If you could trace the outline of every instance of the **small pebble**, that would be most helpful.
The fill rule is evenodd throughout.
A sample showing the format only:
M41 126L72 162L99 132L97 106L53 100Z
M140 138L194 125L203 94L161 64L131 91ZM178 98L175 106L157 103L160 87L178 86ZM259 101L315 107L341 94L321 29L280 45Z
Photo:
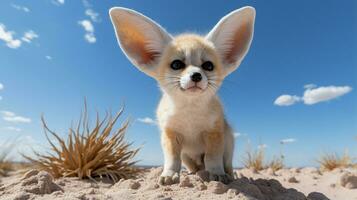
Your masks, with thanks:
M202 183L198 185L197 188L199 191L202 191L207 189L207 186L203 183Z
M291 177L289 177L287 181L290 183L298 183L299 181L293 176Z
M208 186L208 190L212 192L213 193L217 194L221 194L225 193L228 189L228 186L220 182L214 181L210 181L212 182L209 182Z
M185 176L181 182L180 181L179 187L193 187L193 185L190 180L188 176L186 176L186 178Z

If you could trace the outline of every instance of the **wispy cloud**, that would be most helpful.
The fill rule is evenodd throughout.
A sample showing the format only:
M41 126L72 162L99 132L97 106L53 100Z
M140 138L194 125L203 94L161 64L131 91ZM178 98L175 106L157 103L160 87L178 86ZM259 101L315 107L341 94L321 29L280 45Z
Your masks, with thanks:
M233 133L234 138L238 138L238 137L242 136L242 134L238 132L234 132L236 133Z
M65 4L65 0L52 0L52 3L58 6L63 5Z
M259 144L257 148L259 149L263 149L268 148L268 145L266 144L260 144L260 146Z
M4 86L1 82L0 85L0 91L4 89ZM2 98L4 97L0 96L0 100L4 99Z
M305 86L304 84L304 89L309 89L317 87L315 84L306 84Z
M11 7L15 8L17 10L25 12L30 12L30 9L27 7L15 4L11 4Z
M30 123L31 121L31 119L29 118L17 115L13 112L9 111L1 111L2 116L3 120L8 121L6 122L21 123Z
M82 21L78 21L78 24L82 26L84 29L86 33L85 33L84 37L86 41L90 43L94 43L96 42L96 38L94 34L94 27L90 20L80 20Z
M22 43L21 40L13 38L15 33L14 31L10 31L6 30L6 26L5 25L0 23L0 40L4 41L6 45L10 48L16 49L16 48L20 47Z
M92 21L97 22L101 21L100 20L99 15L99 13L95 12L93 9L89 8L85 10L85 14L90 17Z
M152 125L157 125L157 121L151 118L147 117L143 118L138 118L137 121L147 124Z
M3 128L6 130L18 132L21 132L23 130L21 128L10 126Z
M48 55L44 57L48 60L52 60L53 58L50 56Z
M86 6L87 8L92 6L89 2L88 0L82 0L82 2L85 8Z
M1 111L1 114L4 116L11 117L16 116L15 113L8 111Z
M287 139L283 139L279 142L282 144L293 143L297 141L295 138L285 138Z
M39 37L39 35L32 30L26 31L23 36L24 37L18 38L16 38L14 37L15 33L16 32L7 30L5 25L0 23L0 40L4 41L6 45L10 48L15 49L19 48L23 43L23 42L30 43L34 40L34 39Z
M275 105L282 106L289 106L301 101L302 102L307 105L312 105L318 103L332 100L344 95L352 91L352 87L348 86L325 86L317 87L317 86L313 84L309 84L304 86L305 90L303 96L301 97L294 95L289 95L285 94L278 97L274 102Z
M248 135L249 134L238 132L234 132L233 135L235 139L243 137L247 137Z
M32 40L39 37L39 35L32 30L28 30L30 31L25 32L23 37L20 39L25 42L30 43L32 42Z
M94 24L93 26L92 22L99 22L101 21L99 13L93 10L92 5L86 0L82 0L83 5L85 8L85 15L89 17L89 19L85 19L78 22L84 29L86 32L84 36L85 40L90 43L95 43L97 39L94 33Z

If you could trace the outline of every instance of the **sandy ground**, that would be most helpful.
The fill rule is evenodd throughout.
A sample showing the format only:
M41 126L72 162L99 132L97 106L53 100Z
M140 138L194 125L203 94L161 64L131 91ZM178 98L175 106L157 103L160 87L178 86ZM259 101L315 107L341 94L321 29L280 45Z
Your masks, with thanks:
M107 199L139 199L146 200L157 199L161 200L180 199L219 199L254 200L258 199L267 200L323 200L327 199L340 200L357 200L357 169L338 169L331 172L321 172L314 168L306 168L298 169L296 168L280 170L274 173L271 169L264 170L259 172L254 172L254 170L244 169L236 170L236 179L231 183L226 185L216 181L206 182L208 173L203 171L195 175L190 175L184 172L181 174L180 183L169 186L163 186L156 184L162 168L152 168L141 177L137 179L123 180L115 184L105 181L79 180L75 178L62 178L55 180L48 173L43 171L31 170L25 174L15 173L8 177L0 178L0 199L14 199L18 200L37 199L49 199L53 200L60 199L79 199L84 200Z

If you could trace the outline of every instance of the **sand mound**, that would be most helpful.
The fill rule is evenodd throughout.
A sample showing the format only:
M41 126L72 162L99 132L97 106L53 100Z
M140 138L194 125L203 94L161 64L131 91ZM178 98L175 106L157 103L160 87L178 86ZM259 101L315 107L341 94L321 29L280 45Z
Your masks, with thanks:
M350 172L345 172L341 177L340 182L342 186L347 188L349 189L353 189L357 188L357 175L355 175Z
M23 175L18 182L14 182L3 186L0 190L4 191L1 193L1 198L6 199L14 199L23 200L32 198L36 196L41 195L50 194L56 191L62 191L62 188L53 182L52 176L48 173L44 171L32 170Z
M146 200L157 199L161 200L180 199L208 199L261 200L328 200L325 191L319 191L322 190L331 191L328 196L332 199L352 199L357 198L357 190L350 189L353 185L356 177L352 172L344 171L345 170L326 173L313 168L297 169L283 169L273 173L269 169L257 172L247 169L236 170L237 176L235 180L229 184L213 181L207 182L208 173L205 171L201 171L193 175L186 172L181 172L180 183L168 186L163 186L156 184L163 168L152 168L145 173L142 178L122 180L114 184L109 181L105 181L80 180L76 178L61 178L55 181L47 172L32 170L22 176L13 176L1 180L0 187L0 199L17 199L21 200L32 199L79 199L84 200L107 199L133 199Z

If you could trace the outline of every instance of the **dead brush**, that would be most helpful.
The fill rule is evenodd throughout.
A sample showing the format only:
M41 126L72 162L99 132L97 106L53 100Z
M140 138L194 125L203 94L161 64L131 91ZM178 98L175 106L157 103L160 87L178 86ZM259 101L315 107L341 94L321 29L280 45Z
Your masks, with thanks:
M331 171L337 168L345 168L352 167L353 165L353 160L346 151L342 156L341 156L336 153L325 153L316 161L320 164L320 168L323 170L327 171Z
M67 142L56 133L49 129L43 117L41 118L47 140L51 147L52 153L42 154L34 152L37 158L32 158L24 155L24 157L31 161L41 170L45 170L52 174L55 178L62 177L77 177L81 179L86 178L101 178L106 177L111 179L115 182L121 179L133 178L140 174L144 170L134 165L137 161L132 161L133 157L138 153L139 149L130 150L131 143L127 143L124 138L126 130L129 124L128 120L117 130L113 132L113 127L123 112L122 108L113 119L109 114L102 120L99 119L99 115L97 112L95 127L90 130L86 105L82 114L76 129L70 127L68 135ZM58 144L56 145L50 138L48 133L50 133Z
M243 158L243 164L245 168L252 169L259 171L264 169L264 150L263 148L259 148L259 149L254 151L249 148L248 148L245 153L245 155Z
M7 176L10 171L14 170L14 166L10 159L8 158L10 154L14 147L14 143L4 142L6 143L1 144L0 151L0 176Z
M256 171L258 171L266 169L271 168L274 172L284 167L284 156L282 155L278 158L273 158L270 162L266 162L265 159L265 150L262 146L256 150L252 150L252 149L248 147L243 158L243 164L245 168L252 169Z
M284 168L284 159L282 158L274 158L264 167L266 168L270 168L275 172L283 168Z

